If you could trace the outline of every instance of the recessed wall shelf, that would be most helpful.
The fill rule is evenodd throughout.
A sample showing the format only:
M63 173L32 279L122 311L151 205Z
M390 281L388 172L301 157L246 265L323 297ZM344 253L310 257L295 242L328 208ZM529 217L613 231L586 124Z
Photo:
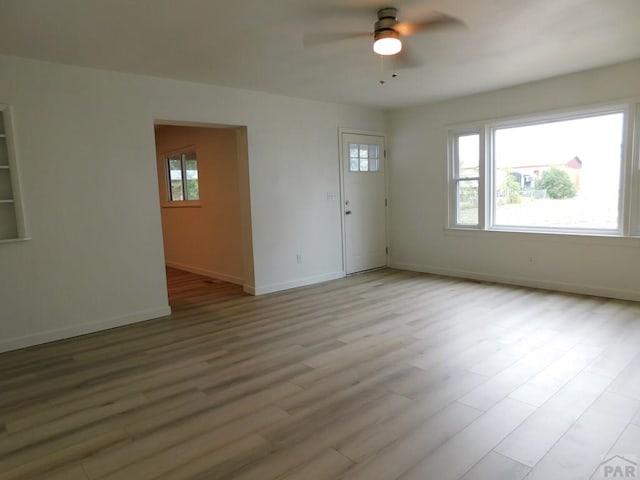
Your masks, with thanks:
M20 194L20 185L15 151L13 127L11 115L11 107L7 104L0 104L0 243L27 238L25 227Z

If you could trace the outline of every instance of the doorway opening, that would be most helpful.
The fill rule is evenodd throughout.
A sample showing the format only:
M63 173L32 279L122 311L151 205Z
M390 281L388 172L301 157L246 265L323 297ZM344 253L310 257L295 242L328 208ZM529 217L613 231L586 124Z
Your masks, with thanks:
M169 303L172 308L179 308L189 304L215 301L253 291L253 262L251 236L247 135L246 127L157 121L154 125L159 198Z

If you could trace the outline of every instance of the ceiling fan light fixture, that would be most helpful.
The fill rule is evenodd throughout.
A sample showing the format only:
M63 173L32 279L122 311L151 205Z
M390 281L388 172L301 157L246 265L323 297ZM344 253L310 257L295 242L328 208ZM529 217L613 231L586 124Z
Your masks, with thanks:
M393 30L384 30L382 31L376 32L373 47L374 52L380 55L386 56L398 54L402 49L402 43L397 32Z

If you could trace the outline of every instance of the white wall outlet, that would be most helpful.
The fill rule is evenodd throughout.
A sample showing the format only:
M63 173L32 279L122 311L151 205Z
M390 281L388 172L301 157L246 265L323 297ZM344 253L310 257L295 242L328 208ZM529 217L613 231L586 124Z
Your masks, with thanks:
M296 260L297 264L302 264L302 254L297 254L296 256Z

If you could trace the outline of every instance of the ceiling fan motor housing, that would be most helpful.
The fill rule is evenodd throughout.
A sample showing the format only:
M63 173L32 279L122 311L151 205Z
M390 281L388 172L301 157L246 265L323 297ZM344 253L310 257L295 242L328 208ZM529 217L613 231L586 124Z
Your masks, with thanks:
M397 21L397 8L393 7L386 7L378 10L377 15L379 20L390 18L396 21Z
M397 15L397 9L393 7L386 7L377 11L378 20L375 24L374 35L375 39L387 37L398 37L398 33L394 27L398 24Z

